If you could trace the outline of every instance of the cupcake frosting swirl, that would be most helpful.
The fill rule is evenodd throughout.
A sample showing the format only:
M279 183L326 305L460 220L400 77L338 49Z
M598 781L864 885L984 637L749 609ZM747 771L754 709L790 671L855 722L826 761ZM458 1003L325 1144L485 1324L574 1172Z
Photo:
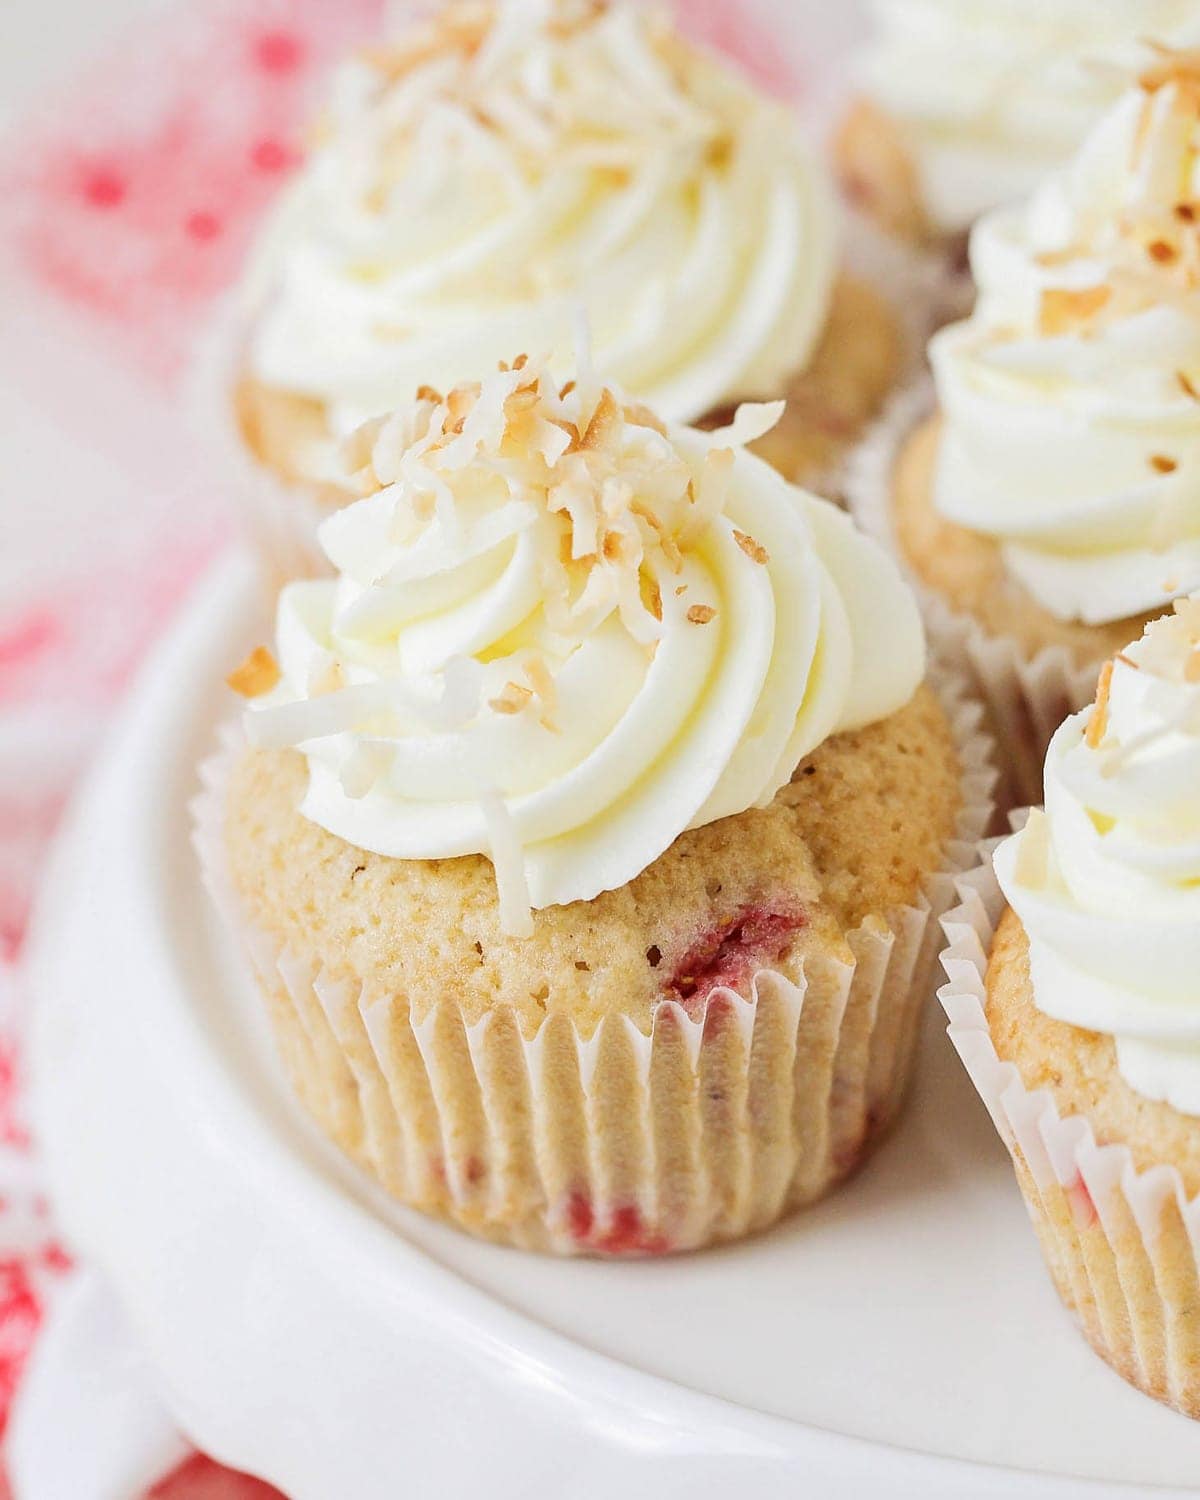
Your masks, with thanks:
M1051 178L1026 206L989 215L973 231L971 257L980 295L973 317L936 335L930 351L944 423L935 478L934 505L949 519L1000 541L1007 569L1056 617L1096 624L1153 611L1200 584L1200 57L1165 54L1098 124L1069 169Z
M576 312L586 310L601 369L671 420L690 421L730 401L776 395L811 353L826 315L836 255L836 213L828 183L785 108L761 96L728 66L683 40L658 12L623 0L497 0L497 4L455 3L427 25L344 66L315 151L265 239L250 285L261 312L249 351L250 370L262 383L321 401L337 435L393 407L423 380L443 385L484 375L517 347L546 349L558 368L569 367Z
M979 214L1032 193L1045 174L1067 160L1095 121L1119 94L1121 73L1138 65L1143 37L1180 45L1200 41L1200 16L1193 0L954 0L872 0L877 32L863 59L863 83L870 95L902 126L918 167L926 210L939 230L950 234L968 227Z
M1192 596L1149 627L1141 639L1106 668L1096 704L1064 722L1051 744L1046 765L1046 812L1034 812L1025 829L999 847L995 861L1002 889L1027 930L1035 1002L1049 1016L1115 1037L1118 1071L1138 1092L1200 1116L1200 596Z
M278 602L279 685L246 716L255 743L300 746L311 767L304 814L354 845L393 857L424 859L486 853L496 866L503 919L512 932L525 928L529 908L571 902L629 882L686 830L770 801L803 756L832 733L884 717L911 698L924 670L923 636L913 602L890 561L834 508L796 489L741 446L771 426L778 408L742 407L731 427L710 434L668 426L586 372L561 391L547 367L521 362L443 397L430 389L396 415L368 425L349 442L363 497L325 520L320 539L339 577L289 585Z

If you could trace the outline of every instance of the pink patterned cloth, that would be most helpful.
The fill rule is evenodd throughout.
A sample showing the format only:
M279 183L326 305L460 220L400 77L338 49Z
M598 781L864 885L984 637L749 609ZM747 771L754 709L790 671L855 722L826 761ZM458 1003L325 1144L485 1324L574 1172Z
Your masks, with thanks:
M21 497L30 510L21 534L20 571L0 594L0 1437L18 1378L48 1302L70 1263L56 1236L21 1117L18 1025L22 948L41 859L75 779L132 671L189 585L224 544L229 530L218 496L204 481L201 454L193 467L179 417L179 395L191 352L217 297L234 278L260 215L300 156L303 131L329 61L378 26L385 0L196 0L150 19L14 127L0 145L0 294L26 323L21 391L32 407L95 451L96 459L127 479L98 510L83 485L74 501L55 492ZM774 37L757 35L740 0L678 0L688 29L737 55L772 91L793 95L799 85ZM267 1500L276 1490L196 1456L153 1489L152 1500ZM156 448L148 433L168 434Z

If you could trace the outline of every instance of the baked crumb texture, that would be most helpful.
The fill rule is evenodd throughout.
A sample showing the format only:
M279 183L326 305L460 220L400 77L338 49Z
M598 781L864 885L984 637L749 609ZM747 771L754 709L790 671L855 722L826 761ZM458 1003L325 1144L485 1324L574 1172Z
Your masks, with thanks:
M998 745L1001 777L997 793L997 814L1041 802L1044 761L1049 742L1062 721L1092 701L1102 663L1140 635L1153 614L1096 626L1060 620L1035 601L1004 567L998 542L943 519L933 506L933 479L940 428L939 418L931 415L905 431L902 412L917 403L906 396L894 407L897 434L883 483L890 485L886 516L873 523L866 506L858 507L860 522L876 534L890 525L892 546L916 584L933 647L969 680L987 712L987 727Z
M491 1239L566 1253L651 1255L696 1247L758 1231L846 1177L893 1118L904 1094L918 1017L930 993L940 915L966 853L960 807L981 766L960 767L958 742L970 738L927 687L891 719L826 741L770 804L686 833L632 883L592 901L537 911L533 937L521 940L500 932L492 865L483 857L404 862L357 850L299 814L307 770L297 752L239 751L217 776L208 867L223 866L240 923L270 957L259 969L282 1054L299 1097L325 1131L400 1200Z
M1006 910L996 932L987 973L987 1026L997 1057L1015 1068L1026 1090L1052 1101L1059 1117L1054 1139L1078 1125L1073 1145L1084 1138L1089 1125L1100 1151L1088 1151L1088 1182L1060 1149L1057 1172L1047 1155L1041 1129L1030 1132L1037 1144L1024 1149L1018 1137L1008 1141L1020 1187L1055 1285L1094 1349L1127 1381L1193 1418L1200 1418L1200 1276L1194 1235L1200 1224L1200 1121L1136 1093L1118 1074L1112 1038L1048 1018L1034 1005L1026 934L1014 912Z
M852 103L835 134L832 149L834 168L847 200L880 230L915 248L928 245L935 237L925 212L917 166L903 139L903 127L866 98L859 98Z
M844 275L833 286L825 330L808 365L781 394L788 403L778 426L750 447L794 483L811 484L825 477L880 411L902 376L907 356L906 338L897 313L881 294L863 282ZM331 568L316 540L316 528L325 515L358 497L334 483L316 484L303 478L305 455L331 442L322 403L266 386L246 376L237 384L233 398L237 441L243 450L239 486L246 502L245 522L275 590L291 577L327 576ZM711 429L731 421L734 407L717 409L698 425Z

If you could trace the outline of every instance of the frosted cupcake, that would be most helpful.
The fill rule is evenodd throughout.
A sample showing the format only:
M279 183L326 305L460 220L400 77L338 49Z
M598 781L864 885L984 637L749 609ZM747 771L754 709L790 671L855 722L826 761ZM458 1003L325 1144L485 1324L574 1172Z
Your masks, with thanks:
M871 0L876 32L861 59L858 96L843 122L834 145L839 174L849 196L876 224L908 241L958 246L977 216L1031 194L1045 175L1068 161L1094 123L1119 96L1123 78L1144 59L1147 36L1176 47L1200 43L1200 5L1194 0L1008 0L998 5L970 0Z
M988 815L986 772L972 714L921 685L925 658L917 609L890 561L836 509L797 490L747 450L778 412L743 406L732 428L710 433L667 425L586 373L568 384L523 359L476 385L428 395L352 440L362 498L324 521L320 538L338 577L292 583L278 600L277 660L261 649L233 679L252 699L243 744L215 762L198 816L201 852L236 926L247 932L295 1090L324 1129L401 1200L491 1238L560 1252L660 1253L745 1235L825 1191L859 1162L900 1105L953 867Z
M1176 597L1200 585L1200 76L1195 57L1164 58L1106 114L1068 169L1052 177L1026 205L985 216L972 235L971 257L980 295L973 316L938 333L930 344L938 411L917 425L929 405L926 396L907 397L863 455L852 483L854 508L868 529L888 538L920 586L937 646L975 675L1009 759L1013 801L1037 802L1044 751L1057 724L1091 697L1100 665Z
M1196 1245L1200 1244L1200 600L1197 595L1154 623L1106 669L1096 703L1067 721L1053 739L1046 764L1046 805L995 854L995 875L1010 907L998 921L985 984L957 918L947 925L960 939L947 963L952 1034L1013 1155L1019 1182L1060 1294L1094 1346L1127 1380L1194 1417L1200 1416L1200 1307ZM995 912L995 880L986 870L974 882ZM980 922L971 936L987 941L989 924Z
M738 400L788 396L789 408L760 450L789 477L811 479L828 468L880 406L900 371L904 343L898 314L874 289L842 271L833 191L790 114L727 65L682 39L662 16L639 5L584 0L504 4L452 4L426 26L354 59L340 73L313 152L258 250L223 396L246 496L277 572L319 571L325 566L314 533L322 514L345 501L333 463L338 442L359 424L412 398L423 383L442 389L492 370L517 347L544 352L565 377L581 312L587 313L600 369L670 420L721 424Z

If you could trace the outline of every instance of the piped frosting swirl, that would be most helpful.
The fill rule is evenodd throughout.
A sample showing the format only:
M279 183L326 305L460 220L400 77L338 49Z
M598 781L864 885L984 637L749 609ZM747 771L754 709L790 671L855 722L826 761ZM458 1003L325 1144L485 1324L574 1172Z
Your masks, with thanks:
M1097 703L1066 721L1051 742L1046 765L1046 812L1034 812L1024 830L999 846L994 863L1003 891L1027 930L1035 1003L1046 1013L1069 1024L1114 1035L1119 1072L1138 1092L1200 1116L1200 595L1182 600L1104 670Z
M249 351L250 372L265 385L322 402L335 435L392 408L423 380L442 385L483 376L520 346L547 350L560 373L569 371L575 315L585 309L601 369L671 420L691 421L727 403L776 395L808 358L825 320L836 259L836 211L827 180L784 107L762 96L727 65L685 41L659 12L624 0L504 0L484 5L468 0L342 68L317 146L265 239L251 281L261 311Z
M666 424L583 368L562 387L547 365L521 361L444 395L424 387L415 402L361 430L347 446L361 498L324 521L320 537L338 578L290 584L277 605L278 683L246 715L252 740L266 746L298 745L310 764L304 815L357 846L395 857L427 860L482 852L496 865L503 920L510 931L528 930L529 909L589 898L630 881L686 830L770 801L803 757L830 734L886 716L909 700L924 671L924 644L915 605L891 562L835 508L796 489L743 447L776 419L779 407L741 407L731 427L710 434Z
M1050 179L1027 205L981 219L972 236L971 259L980 294L973 317L936 335L930 350L944 422L934 490L935 507L947 518L1000 541L1007 570L1053 615L1096 625L1158 609L1200 585L1200 57L1164 53L1096 127L1070 168Z
M867 92L896 121L915 159L927 213L940 231L953 234L965 229L981 214L1031 193L1046 174L1065 163L1144 57L1143 37L1179 46L1200 43L1200 23L1195 0L937 0L871 0L877 30L862 59L862 81Z

